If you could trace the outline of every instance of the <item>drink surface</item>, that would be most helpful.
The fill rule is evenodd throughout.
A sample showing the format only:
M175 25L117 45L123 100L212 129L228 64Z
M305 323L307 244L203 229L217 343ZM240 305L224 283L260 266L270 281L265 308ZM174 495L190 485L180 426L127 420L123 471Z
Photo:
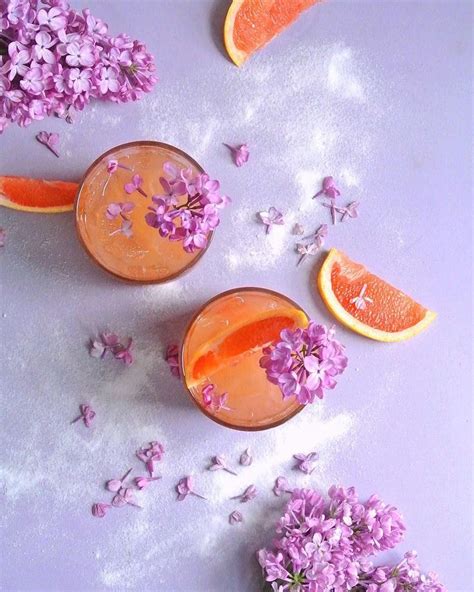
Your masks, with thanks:
M145 220L148 206L152 205L151 196L163 194L163 189L158 178L165 176L163 172L163 163L170 162L179 168L191 168L194 174L203 172L198 164L185 154L171 146L155 143L136 143L132 145L120 146L102 156L90 169L80 188L76 204L76 222L79 235L86 249L95 261L110 272L126 280L149 282L165 281L178 275L199 259L204 250L191 253L185 253L181 241L171 241L160 236L157 229L150 227ZM132 235L128 237L119 231L122 218L110 220L105 215L109 203L130 202L134 204L134 208L127 216L132 223ZM148 197L144 197L137 191L127 195L123 186L130 182L133 174L139 174L143 179L142 188ZM107 164L112 159L117 160L120 165L133 170L128 170L119 167L111 176L107 170ZM183 195L178 201L183 204L187 199Z
M218 421L230 426L245 429L260 429L276 425L290 417L301 408L295 397L284 400L279 388L267 380L265 372L259 365L259 361L263 354L261 345L223 360L218 360L213 364L210 375L200 376L198 381L193 373L197 365L195 361L208 351L216 351L217 355L224 349L221 345L227 336L245 332L247 328L257 327L259 323L276 323L286 318L286 327L292 328L306 324L307 320L306 314L294 303L283 296L266 290L256 289L242 289L225 294L208 303L195 319L190 327L184 340L182 352L182 364L184 372L184 379L190 393L203 411ZM228 393L224 408L216 410L205 404L202 394L202 388L211 383L215 385L215 392L219 394Z

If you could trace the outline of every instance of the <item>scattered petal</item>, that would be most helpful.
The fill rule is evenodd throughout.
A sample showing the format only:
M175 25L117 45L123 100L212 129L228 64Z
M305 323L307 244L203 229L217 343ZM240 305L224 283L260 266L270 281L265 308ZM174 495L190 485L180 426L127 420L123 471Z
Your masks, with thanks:
M282 476L278 476L275 482L273 489L273 493L277 496L281 496L285 493L292 493L293 489L290 488L288 482L286 478Z
M192 476L186 476L181 479L176 486L176 490L178 494L177 501L182 501L189 495L193 495L202 499L207 499L193 490L193 481Z
M58 143L59 139L59 135L56 133L49 133L45 131L40 131L36 136L37 141L42 144L46 146L55 156L59 158L59 154L55 147Z
M257 213L261 221L266 227L266 231L267 235L270 232L272 225L283 225L284 221L282 213L272 206L268 211L264 211Z
M233 511L229 516L229 523L232 525L243 522L243 518L242 514L238 511Z
M124 189L127 194L131 194L135 191L138 191L143 197L147 197L147 195L141 186L143 183L143 178L138 174L134 174L130 182L124 185Z
M153 477L154 467L154 462L162 459L164 452L164 446L160 442L156 441L152 441L146 446L142 447L136 451L136 457L144 463L147 470L150 476Z
M236 475L237 475L237 473L229 468L226 464L225 458L222 456L217 455L219 456L214 456L212 459L211 464L208 468L209 471L223 470L231 474Z
M341 194L338 188L336 187L334 179L332 176L327 176L329 177L324 178L322 184L322 189L317 193L313 197L313 199L319 196L319 195L323 195L331 199L335 199L337 197Z
M123 345L116 334L110 333L102 333L99 340L92 340L90 347L90 356L97 358L104 358L107 352L110 352L114 358L121 360L126 365L131 365L133 362L133 357L131 351L133 340L129 338L127 346Z
M341 219L341 223L348 215L351 218L357 218L359 214L358 207L359 209L360 204L361 203L356 201L349 203L346 207L342 209L338 209L338 211L342 213Z
M304 228L300 223L296 223L293 227L292 232L293 235L303 235L304 233Z
M250 448L248 448L241 454L239 463L244 466L248 466L252 464L253 460L253 456L252 458L250 451Z
M249 152L247 143L236 147L233 147L227 144L224 144L231 152L232 157L237 167L240 167L248 161L249 157Z
M112 492L119 492L122 487L123 483L127 478L129 476L133 469L131 467L120 480L116 479L114 479L107 481L106 485L106 489Z
M178 344L172 344L167 347L165 359L169 367L171 374L176 377L180 379L180 372L179 355Z
M110 504L102 503L94 503L92 506L92 516L101 518L105 516L108 510L112 507Z
M141 490L145 488L152 482L160 479L162 477L158 476L154 477L149 477L139 476L134 479L134 482L137 488Z
M89 405L85 404L80 404L80 415L70 423L75 423L82 419L85 426L88 428L91 426L92 422L96 415L95 411Z
M319 458L319 454L316 452L311 452L306 455L302 453L295 454L293 456L297 461L295 468L305 473L306 474L310 474L314 471L315 467L315 463Z
M256 497L258 492L256 486L252 484L252 485L248 486L243 493L237 496L235 496L229 499L238 499L243 503L250 501Z

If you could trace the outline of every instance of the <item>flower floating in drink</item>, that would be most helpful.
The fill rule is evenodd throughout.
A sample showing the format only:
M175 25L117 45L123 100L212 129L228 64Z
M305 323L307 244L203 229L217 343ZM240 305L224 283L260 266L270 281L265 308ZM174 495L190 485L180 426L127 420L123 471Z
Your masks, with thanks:
M298 305L281 294L261 288L240 288L221 294L206 304L197 314L188 328L181 351L181 363L183 379L194 401L205 414L225 426L245 430L255 430L269 428L280 424L292 417L307 404L323 396L325 390L335 388L337 376L343 372L347 364L343 346L334 338L334 332L309 320L308 316Z
M124 279L145 282L162 282L176 277L196 263L206 249L214 231L220 221L220 212L231 200L221 193L219 182L210 178L194 160L183 152L171 146L155 142L136 142L116 147L102 156L90 167L81 184L76 202L76 219L79 236L88 252L103 268Z

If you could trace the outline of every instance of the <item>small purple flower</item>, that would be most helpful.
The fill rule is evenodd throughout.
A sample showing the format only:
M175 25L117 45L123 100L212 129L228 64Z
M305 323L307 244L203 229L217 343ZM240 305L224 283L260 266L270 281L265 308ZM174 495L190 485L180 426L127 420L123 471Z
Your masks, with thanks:
M189 495L193 495L202 499L206 499L205 497L195 492L193 488L193 481L192 476L188 476L181 479L176 486L176 490L178 494L178 502L183 500Z
M100 91L102 95L109 93L117 93L120 88L120 83L119 83L117 70L111 66L103 66L100 70L99 79L98 77Z
M138 174L134 174L130 182L124 185L124 189L127 194L131 194L135 191L138 191L142 196L147 197L147 195L141 187L143 183L143 178Z
M115 231L111 232L109 236L113 236L119 234L123 234L126 238L130 238L133 234L132 228L133 224L130 220L127 219L122 221L120 228L116 229Z
M49 28L53 31L57 31L66 27L67 22L67 18L65 13L61 8L53 7L48 10L44 9L40 9L37 14L37 18L38 24Z
M80 404L80 415L70 423L75 423L82 419L84 424L87 428L91 427L93 419L95 418L96 414L92 407L86 404Z
M106 489L111 492L117 493L122 487L123 483L127 478L129 476L133 469L131 467L124 475L120 480L118 479L113 479L106 482Z
M215 391L215 385L211 383L206 385L202 389L202 398L204 406L209 409L213 412L216 413L222 409L227 410L231 410L226 405L228 393L223 393L219 396Z
M238 499L243 503L245 503L254 499L257 495L257 490L256 486L252 484L252 485L248 486L242 494L235 496L229 499Z
M352 202L342 209L338 209L338 211L342 213L341 220L341 222L345 220L346 216L348 216L351 218L357 218L359 214L358 209L360 205L360 203L356 201Z
M127 505L131 505L141 509L141 506L137 504L134 493L133 493L132 489L128 488L120 488L112 500L112 506L119 508Z
M324 178L322 184L322 189L317 193L313 197L313 199L319 196L319 195L323 195L331 199L337 198L341 193L335 184L334 178L331 176L327 176L329 177Z
M355 305L356 310L364 310L367 306L367 304L373 304L373 299L365 295L367 288L367 284L364 284L361 289L358 295L350 300L350 303Z
M232 525L243 522L243 518L242 514L238 511L233 511L229 516L229 523Z
M139 476L134 479L134 482L137 488L141 490L146 488L151 483L154 481L158 480L162 477L158 476L154 477L149 477Z
M212 471L223 470L233 475L237 475L237 473L228 467L226 463L225 458L221 455L217 455L212 458L210 466L209 465L208 470Z
M223 144L231 151L231 153L233 160L237 167L240 167L248 161L249 157L249 150L247 144L242 144L236 147L233 147L227 144Z
M150 476L153 477L154 469L154 463L161 460L163 456L164 452L164 446L160 442L156 441L152 441L146 446L140 448L136 453L137 458L143 462Z
M263 211L258 214L262 223L266 226L266 231L267 235L271 230L272 225L283 225L284 221L282 213L272 206L268 211Z
M269 381L279 386L283 398L296 397L302 405L314 402L315 398L323 398L325 389L333 389L336 385L336 376L342 373L347 365L347 358L344 353L344 348L334 337L333 329L328 330L323 326L311 321L305 329L287 330L280 334L281 341L263 350L263 355L260 360L260 366L265 369Z
M49 133L45 131L40 131L36 136L36 140L40 143L46 146L55 156L59 158L59 154L55 147L58 143L59 139L59 135L56 133Z
M92 506L92 516L101 518L105 516L108 510L112 507L110 504L102 503L94 503Z
M296 467L299 470L307 474L311 474L315 468L315 463L319 458L319 454L316 452L311 452L306 455L301 453L296 454L292 456L297 460Z
M41 31L36 34L35 39L36 44L33 48L33 52L36 60L40 61L42 60L47 63L52 64L56 61L53 51L49 49L54 46L56 42L51 36L51 35L44 31Z
M105 215L108 220L114 220L120 216L124 219L128 219L126 217L135 207L134 203L130 202L112 202L107 206Z
M77 41L66 44L66 57L65 59L67 64L72 67L77 67L81 66L86 67L91 67L95 64L95 59L93 45L86 42L81 44Z
M273 492L276 496L280 497L281 496L285 493L291 493L294 491L289 486L288 482L286 478L282 476L279 476L275 481L274 487L273 488Z
M241 455L239 461L241 465L245 466L249 466L253 463L253 458L250 452L250 448L247 448Z

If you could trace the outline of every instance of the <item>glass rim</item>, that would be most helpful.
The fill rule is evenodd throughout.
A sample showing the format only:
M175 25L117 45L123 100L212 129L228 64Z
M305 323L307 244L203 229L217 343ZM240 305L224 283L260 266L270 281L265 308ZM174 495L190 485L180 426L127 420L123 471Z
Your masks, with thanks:
M205 171L200 164L183 150L171 144L152 140L137 140L117 145L107 150L97 157L89 166L79 182L74 202L74 214L76 235L81 245L91 260L103 270L109 274L123 282L135 285L144 284L148 285L153 284L162 284L173 280L187 273L202 257L208 249L212 241L214 234L214 230L209 231L206 247L201 250L187 265L177 272L163 279L135 279L121 275L111 270L96 258L87 245L79 227L78 212L78 204L81 191L87 178L96 165L107 156L112 154L120 149L131 148L137 146L152 146L158 148L168 149L187 159L202 175Z
M179 366L181 374L181 380L188 395L201 412L211 420L224 427L240 431L245 431L252 432L268 430L279 426L285 423L301 412L306 406L302 404L298 405L296 409L281 419L261 426L252 426L248 427L242 426L237 426L215 416L203 408L197 401L191 392L186 383L183 350L190 331L199 315L210 305L214 302L222 298L238 292L258 292L276 296L283 299L302 312L303 312L309 320L309 314L298 304L293 300L284 294L268 288L247 286L233 288L220 293L205 302L192 317L186 327L179 352Z

